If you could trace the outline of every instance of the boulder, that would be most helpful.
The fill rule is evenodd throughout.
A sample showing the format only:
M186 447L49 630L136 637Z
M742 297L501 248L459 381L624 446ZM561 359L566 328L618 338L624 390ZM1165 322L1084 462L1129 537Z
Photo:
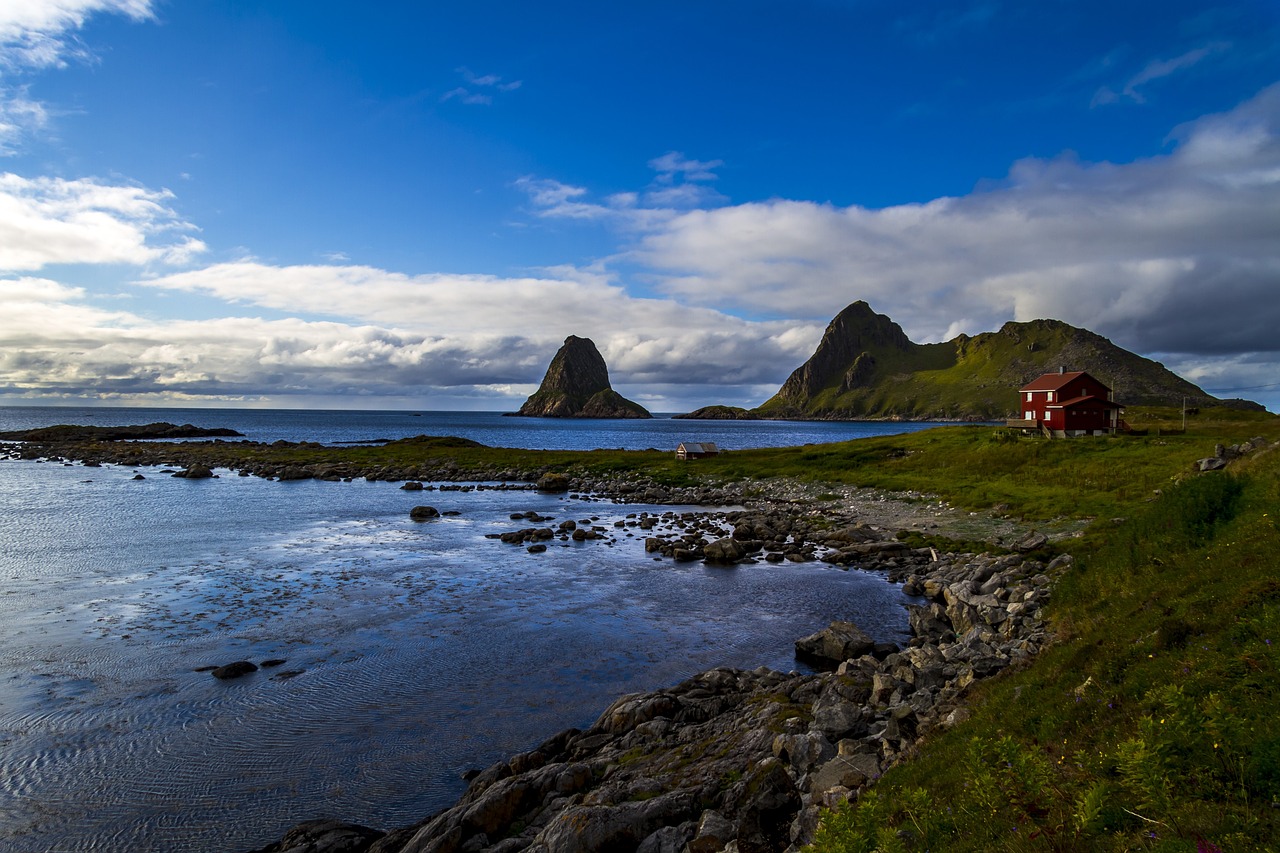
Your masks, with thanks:
M554 493L568 492L570 489L570 480L567 475L559 473L547 473L540 477L535 484L538 491Z
M410 518L416 521L438 518L440 514L436 508L429 506L415 506L410 511Z
M833 668L843 661L857 658L874 651L875 641L853 623L845 621L834 621L826 628L814 634L796 641L795 646L797 657L821 668Z
M1045 546L1048 542L1048 537L1033 530L1012 546L1013 550L1023 553L1034 551Z
M703 548L704 560L709 563L718 564L732 564L746 556L746 550L738 541L732 538L723 538L709 543Z
M213 669L211 673L214 677L223 680L227 680L234 679L258 670L256 665L248 661L238 661L232 663L220 666Z

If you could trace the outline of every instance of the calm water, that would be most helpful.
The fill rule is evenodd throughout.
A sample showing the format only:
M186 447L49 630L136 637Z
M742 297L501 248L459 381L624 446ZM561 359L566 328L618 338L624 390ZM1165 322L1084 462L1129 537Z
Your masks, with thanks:
M900 590L875 575L813 565L722 569L652 560L641 540L611 526L629 513L670 509L580 501L529 492L407 493L388 483L273 482L235 477L191 482L136 469L2 461L0 476L0 849L16 851L225 851L261 846L301 819L336 817L387 828L411 823L457 798L462 771L523 750L568 725L585 726L618 694L667 685L715 665L793 669L792 641L836 618L851 618L880 639L903 639L905 621ZM468 434L488 444L579 447L584 436L609 435L591 446L661 446L664 428L706 440L716 427L756 427L731 434L773 442L773 425L644 422L658 432L607 421L610 432L482 415L349 414L294 413L128 410L34 410L0 409L0 430L43 412L44 422L133 423L161 420L232 426L256 439L354 440L417 434ZM560 520L597 518L617 542L557 543L538 556L483 536L522 526L508 514L532 509ZM236 681L221 683L196 667L272 657L287 662ZM408 521L407 510L420 502L461 514L421 524ZM814 426L802 424L789 427L815 441Z
M885 434L908 432L938 425L930 423L768 421L695 421L658 417L647 420L623 420L514 418L491 412L419 412L228 409L158 409L71 407L0 407L0 432L60 424L125 425L164 421L178 424L191 423L206 428L227 427L243 432L248 440L269 442L279 440L333 443L410 437L422 434L462 436L490 446L535 449L672 449L683 441L712 441L726 449L799 446L810 443L825 443Z

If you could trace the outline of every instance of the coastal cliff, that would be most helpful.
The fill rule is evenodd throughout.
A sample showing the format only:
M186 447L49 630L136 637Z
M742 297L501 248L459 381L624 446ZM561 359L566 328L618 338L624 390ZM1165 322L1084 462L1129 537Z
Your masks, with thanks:
M570 335L553 358L538 390L525 401L515 416L566 418L650 418L651 414L643 407L621 396L610 386L607 365L591 339Z

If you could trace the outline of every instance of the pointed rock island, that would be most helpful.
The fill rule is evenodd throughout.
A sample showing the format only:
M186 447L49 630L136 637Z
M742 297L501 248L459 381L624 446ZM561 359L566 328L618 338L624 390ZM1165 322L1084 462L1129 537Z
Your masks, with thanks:
M569 418L651 418L651 414L642 406L621 396L611 387L605 362L592 340L570 335L553 358L538 390L525 401L515 416Z

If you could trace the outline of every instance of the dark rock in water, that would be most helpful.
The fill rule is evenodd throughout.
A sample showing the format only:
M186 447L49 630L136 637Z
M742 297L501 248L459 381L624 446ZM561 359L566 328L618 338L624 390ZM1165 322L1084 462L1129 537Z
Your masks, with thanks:
M758 420L760 416L753 411L741 407L722 405L713 405L703 407L688 413L672 415L673 419L737 420Z
M201 479L212 478L214 475L211 469L204 465L196 464L186 469L176 472L172 476L176 478L195 479Z
M734 564L746 556L746 551L742 544L732 538L727 537L709 543L703 548L704 558L707 563L726 565Z
M334 820L315 820L297 825L291 829L277 842L257 850L252 853L364 853L375 842L382 838L385 833L366 827Z
M650 418L651 414L640 405L624 398L611 388L606 364L592 340L570 335L552 360L538 391L530 396L515 415L536 417L631 418Z
M429 506L415 506L410 511L410 518L418 521L437 518L440 514L436 508Z
M527 551L532 554L541 553L545 552L547 550L547 546L540 543L528 546Z
M201 428L188 424L178 426L170 423L159 422L145 425L105 426L59 425L28 430L0 433L0 439L51 443L66 442L217 437L243 437L242 433L227 428Z
M400 486L400 490L411 491L421 491L425 488L422 482L416 481L409 481Z
M570 488L570 480L567 475L556 473L548 473L539 478L536 484L537 491L558 493L563 492L568 492Z
M833 667L847 660L852 660L872 652L876 646L875 641L853 623L845 621L835 621L827 628L795 642L796 656L820 666Z
M221 680L227 680L234 679L258 670L256 665L248 661L240 661L217 667L211 671L213 676Z
M263 661L260 665L264 668L268 668L280 666L287 662L286 659L269 659Z
M136 481L140 480L144 480L146 479L142 474L138 473L131 479Z

